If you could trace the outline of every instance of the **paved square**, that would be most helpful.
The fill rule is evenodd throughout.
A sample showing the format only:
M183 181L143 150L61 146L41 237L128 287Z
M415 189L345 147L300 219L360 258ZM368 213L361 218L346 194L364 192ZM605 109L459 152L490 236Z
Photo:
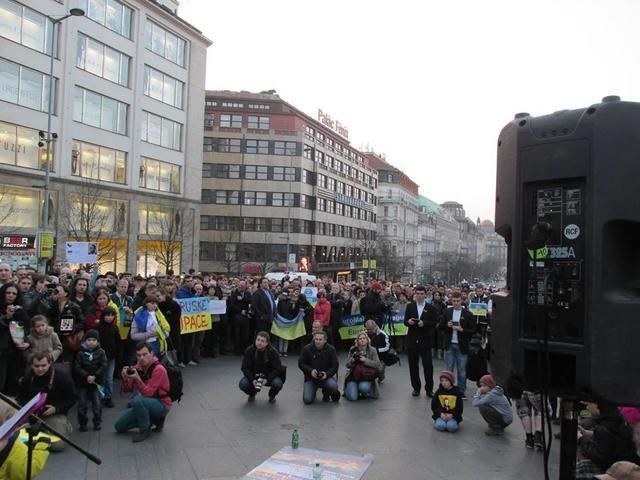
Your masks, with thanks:
M220 357L216 359L204 359L201 365L184 369L185 395L180 405L174 405L167 419L164 431L139 444L132 443L129 435L117 435L112 424L126 405L126 398L116 397L116 409L104 409L103 431L74 432L73 438L104 461L99 468L73 450L50 456L46 469L39 478L43 480L108 479L173 480L238 479L285 445L289 445L293 428L299 428L301 446L355 454L369 453L374 455L373 463L365 478L373 480L391 479L404 480L443 479L506 479L530 480L543 478L542 453L525 449L522 429L517 419L502 438L484 436L485 427L477 411L466 401L461 430L454 435L433 431L429 403L426 396L412 398L406 357L402 356L402 365L387 368L387 381L382 385L380 399L351 403L343 398L339 404L317 402L309 407L302 404L302 375L297 366L297 355L282 360L288 367L287 381L275 404L268 404L266 391L259 394L255 403L247 403L246 396L237 388L241 376L240 357ZM551 478L557 478L558 440L553 447ZM435 375L444 367L441 360L434 363ZM346 356L341 355L341 374ZM74 411L73 424L77 425Z

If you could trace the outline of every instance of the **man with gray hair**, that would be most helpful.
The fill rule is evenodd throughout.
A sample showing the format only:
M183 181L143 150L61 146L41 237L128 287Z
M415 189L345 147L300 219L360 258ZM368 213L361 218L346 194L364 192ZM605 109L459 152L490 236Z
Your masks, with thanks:
M7 263L2 262L4 263L0 263L0 286L2 286L6 284L11 282L13 277L12 270L11 266Z

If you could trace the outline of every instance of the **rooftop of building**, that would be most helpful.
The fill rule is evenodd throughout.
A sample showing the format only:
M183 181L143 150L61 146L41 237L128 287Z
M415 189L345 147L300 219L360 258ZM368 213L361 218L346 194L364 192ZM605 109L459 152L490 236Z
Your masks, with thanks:
M426 213L431 214L441 214L445 211L439 204L432 200L424 196L419 195L418 200L419 207L421 207Z
M178 22L190 30L195 34L201 37L202 40L209 46L213 44L213 41L206 37L202 31L178 15L176 10L173 9L164 4L162 1L156 0L144 0L148 3L160 9L172 17ZM178 2L170 2L175 4L177 9Z

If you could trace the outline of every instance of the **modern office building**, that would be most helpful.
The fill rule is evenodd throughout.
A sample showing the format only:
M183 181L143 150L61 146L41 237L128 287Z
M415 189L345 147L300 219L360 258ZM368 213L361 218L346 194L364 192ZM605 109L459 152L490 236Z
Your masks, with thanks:
M388 163L381 155L370 152L364 155L373 169L378 170L379 183L377 192L378 202L377 242L378 260L378 269L386 279L399 279L412 282L417 280L418 224L418 184L409 178L404 172Z
M377 172L369 167L363 154L349 144L347 129L319 110L317 120L282 99L273 91L257 93L222 91L207 91L205 106L204 162L202 172L202 213L200 219L200 270L209 272L240 273L256 274L280 270L306 270L314 274L353 278L364 273L363 260L370 254L375 237Z
M183 270L198 264L199 207L201 188L203 116L206 52L211 43L202 33L177 15L178 2L172 0L57 0L0 0L0 231L32 240L38 230L55 232L57 258L64 258L66 240L98 241L101 270L136 271L146 275L169 268ZM49 215L44 219L49 67L51 54L54 58L52 111ZM53 25L51 20L63 17L75 6L84 10L84 16L73 16ZM21 261L33 263L31 254Z

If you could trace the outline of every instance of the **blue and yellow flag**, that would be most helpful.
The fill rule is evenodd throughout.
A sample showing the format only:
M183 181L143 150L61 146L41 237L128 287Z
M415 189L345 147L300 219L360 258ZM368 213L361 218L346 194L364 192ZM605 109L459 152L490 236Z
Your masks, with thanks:
M304 313L300 311L294 319L288 319L283 317L277 313L272 325L271 333L285 340L294 340L303 336L306 335L306 328L304 322Z

